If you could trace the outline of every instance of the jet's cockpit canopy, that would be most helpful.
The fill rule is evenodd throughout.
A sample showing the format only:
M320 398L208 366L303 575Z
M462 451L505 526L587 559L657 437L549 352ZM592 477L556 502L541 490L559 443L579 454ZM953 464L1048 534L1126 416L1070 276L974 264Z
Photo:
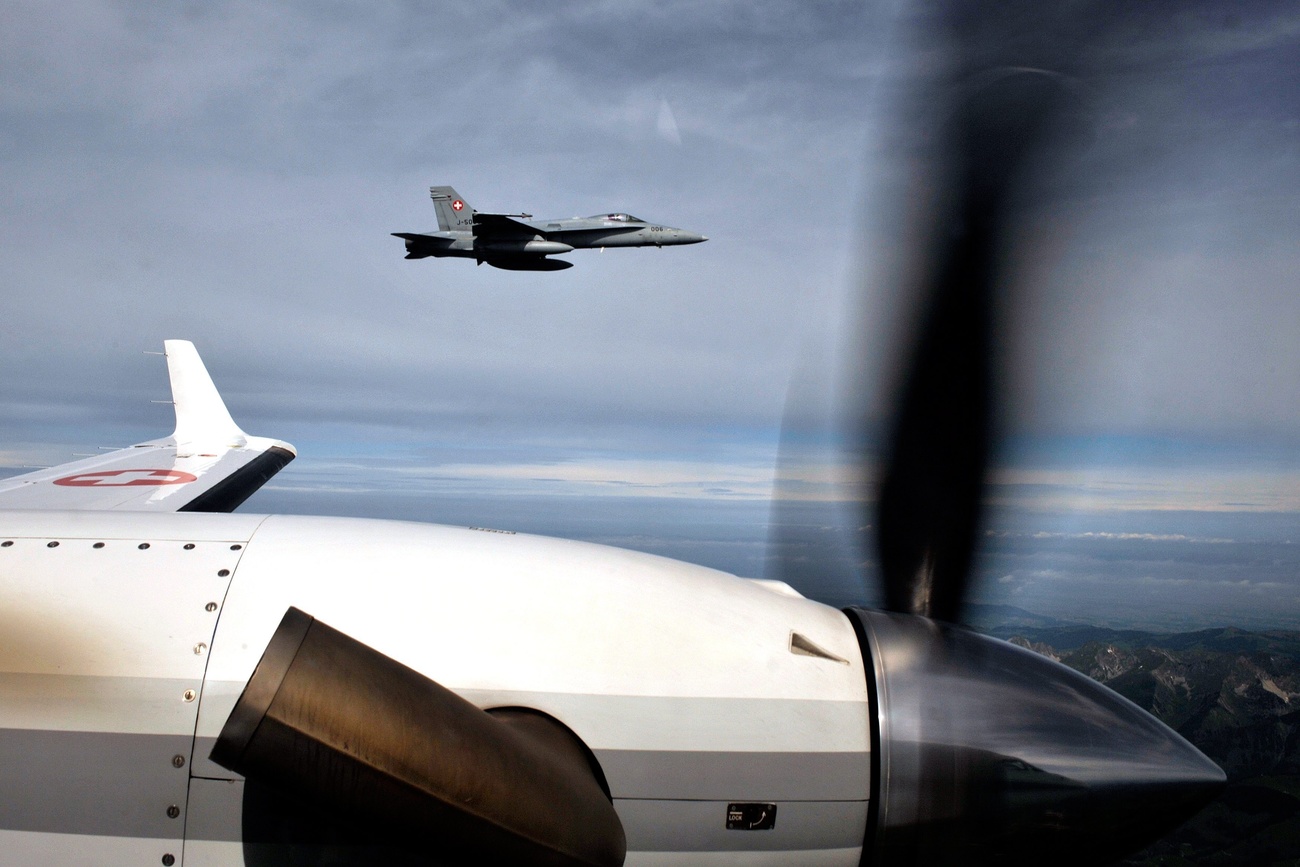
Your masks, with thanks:
M612 213L608 214L596 215L588 219L620 222L630 222L641 223L646 221L626 213Z

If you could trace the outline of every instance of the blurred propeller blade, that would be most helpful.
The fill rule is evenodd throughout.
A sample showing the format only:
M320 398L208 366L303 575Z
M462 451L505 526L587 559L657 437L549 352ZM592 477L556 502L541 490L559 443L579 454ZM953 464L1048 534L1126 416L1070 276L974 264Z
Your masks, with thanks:
M946 180L946 191L930 215L927 230L934 243L918 280L923 314L897 402L875 509L876 532L886 609L950 621L959 619L980 523L982 491L989 452L993 413L994 298L1001 282L999 260L1018 179L1037 148L1065 89L1061 76L1035 69L1003 68L985 74L952 91L953 110L941 130L934 173Z

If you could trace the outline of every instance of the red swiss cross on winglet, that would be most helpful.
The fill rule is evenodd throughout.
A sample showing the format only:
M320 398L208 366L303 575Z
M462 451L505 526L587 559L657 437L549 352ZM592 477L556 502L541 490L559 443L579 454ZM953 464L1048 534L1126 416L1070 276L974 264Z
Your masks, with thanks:
M462 200L457 199L452 202L451 206L455 211L459 211L463 209L464 205Z

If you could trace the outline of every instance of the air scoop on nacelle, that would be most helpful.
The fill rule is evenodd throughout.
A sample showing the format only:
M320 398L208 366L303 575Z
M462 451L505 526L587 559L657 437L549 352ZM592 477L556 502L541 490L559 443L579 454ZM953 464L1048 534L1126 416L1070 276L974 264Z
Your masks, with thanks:
M1224 772L1179 735L1134 704L1074 670L1023 648L924 618L855 608L847 610L870 657L877 725L875 752L877 789L873 794L875 863L907 865L1102 865L1163 836L1210 801L1225 784Z

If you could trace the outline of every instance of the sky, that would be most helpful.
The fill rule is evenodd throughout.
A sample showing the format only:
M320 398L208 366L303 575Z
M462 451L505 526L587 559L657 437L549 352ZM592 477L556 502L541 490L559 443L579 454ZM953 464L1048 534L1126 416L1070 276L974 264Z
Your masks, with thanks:
M867 519L835 504L854 495L842 417L887 412L892 368L912 316L901 276L917 252L907 222L925 196L925 119L940 110L921 87L949 62L929 8L900 2L250 3L71 3L8 3L0 46L0 463L10 474L169 431L165 367L154 355L165 338L193 339L241 426L295 443L301 455L244 509L366 515L508 526L643 548L750 575L773 573L772 517L793 514L845 564L870 558L847 543ZM1287 3L1013 4L1045 33L1061 21L1091 21L1069 66L1082 118L1027 184L1005 270L1004 425L977 597L1051 613L1168 627L1224 620L1300 628L1300 537L1300 186L1300 13ZM505 272L464 260L406 260L395 233L436 226L426 188L450 183L478 210L569 216L619 210L710 236L708 243L677 249L575 251L564 273ZM839 602L864 596L862 576L778 569L808 594ZM962 37L984 51L1007 26L975 22ZM1051 63L1028 41L1024 63Z

